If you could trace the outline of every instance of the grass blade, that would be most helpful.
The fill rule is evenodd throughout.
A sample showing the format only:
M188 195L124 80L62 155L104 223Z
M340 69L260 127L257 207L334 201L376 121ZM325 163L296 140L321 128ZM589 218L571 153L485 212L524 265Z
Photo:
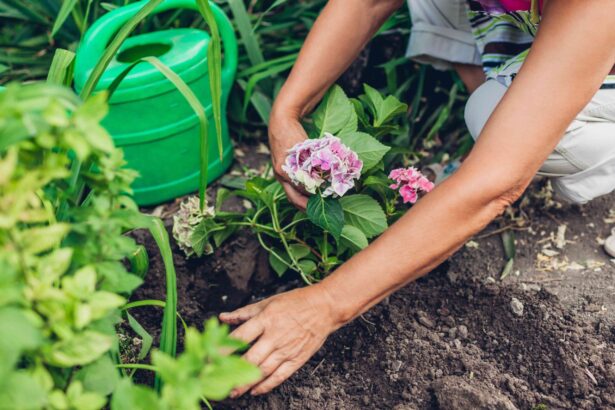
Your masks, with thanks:
M262 63L265 61L259 43L257 35L255 34L250 20L250 16L246 8L243 0L228 0L228 4L231 9L237 29L239 32L251 65L257 65Z
M210 80L210 89L212 101L212 109L217 135L217 141L220 161L223 157L222 136L222 80L221 76L222 64L221 41L218 26L208 0L197 0L198 8L210 29L212 39L208 48L208 65Z
M200 143L200 172L199 195L201 207L204 208L206 190L208 181L208 161L209 155L208 132L208 120L204 109L198 98L184 81L175 73L158 59L154 57L147 57L142 60L155 66L167 79L173 83L178 90L184 97L196 114L199 119L200 127L199 137ZM220 141L218 144L221 150L222 145Z
M248 81L245 91L244 99L243 104L243 113L244 118L253 92L258 82L264 79L269 78L274 75L287 70L291 68L294 64L294 59L288 62L277 66L274 66L266 70L256 74L252 75Z
M141 348L137 357L138 360L142 360L146 357L150 350L152 346L153 342L153 338L142 326L129 312L125 312L130 326L135 333L142 339L142 344Z
M168 234L162 221L157 218L142 214L137 215L134 228L144 228L148 230L154 239L160 251L165 268L166 276L166 302L164 308L159 349L164 352L173 357L176 355L177 343L177 298L176 273L173 261L173 257ZM155 386L158 391L161 387L161 382L158 376L156 376L155 382Z
M63 0L62 5L54 23L51 34L51 37L55 37L57 33L62 27L66 21L66 20L76 6L77 0Z
M75 53L64 49L56 49L51 66L48 73L47 82L51 84L70 86L72 82L73 76Z

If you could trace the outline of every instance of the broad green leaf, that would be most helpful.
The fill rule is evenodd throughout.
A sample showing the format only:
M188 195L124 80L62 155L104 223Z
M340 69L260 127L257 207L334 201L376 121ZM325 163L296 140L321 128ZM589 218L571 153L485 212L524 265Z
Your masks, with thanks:
M345 218L347 224L351 225L361 230L369 240L370 239L382 233L388 227L385 213L377 201L367 195L353 195L342 197L339 201L343 210Z
M305 257L310 254L310 251L308 247L304 245L300 244L291 244L293 245L289 245L289 247L290 251L295 259L295 260L299 260Z
M154 391L144 386L133 384L130 379L127 378L122 380L113 394L111 402L111 410L125 410L129 409L134 410L156 410L161 408L158 398Z
M272 253L269 253L269 262L271 266L279 277L283 276L283 275L289 268L289 264L291 263L290 258L285 254L280 253L282 252L277 252L277 255L285 261L286 263L280 260L277 256Z
M221 400L227 398L233 388L251 383L260 379L261 375L259 368L240 357L232 356L227 356L220 359L213 363L210 368L201 379L202 386L201 393L205 398L215 400Z
M352 124L354 120L356 130L356 113L354 116L354 107L340 86L334 85L329 91L313 114L314 123L319 130L321 136L326 132L336 134L343 129L348 132L353 129Z
M342 142L358 154L360 160L363 161L363 167L362 172L365 172L377 165L381 161L384 156L391 148L381 143L367 133L356 132L345 134L341 134L339 137Z
M407 112L408 106L393 96L387 96L384 100L380 93L375 89L366 84L365 83L364 87L367 98L367 102L371 109L374 116L374 126L379 127L385 124L396 116Z
M298 264L302 271L305 275L309 275L313 273L317 269L317 265L313 260L309 259L303 259L298 262Z
M317 194L309 197L306 212L308 217L313 223L332 234L337 240L340 236L344 225L344 213L340 204L340 201L330 198L324 198Z
M340 240L342 243L348 246L354 251L360 251L368 246L368 241L364 233L358 228L352 225L345 225L343 228Z
M60 367L71 367L90 363L97 359L111 348L113 341L112 337L96 332L86 330L83 333L77 334L71 339L57 342L51 346L46 356L50 364Z
M3 408L9 409L32 410L36 410L44 408L47 400L45 391L41 385L30 375L23 371L12 373L0 383L0 406L8 406Z
M61 223L59 223L44 227L27 229L20 232L20 241L22 245L22 251L37 254L48 250L59 245L62 240L70 230L70 225Z
M110 394L114 391L120 380L118 370L109 355L105 355L89 365L83 367L76 372L74 376L74 380L81 381L85 390L95 392L105 396Z
M21 310L11 307L0 308L0 334L6 336L0 338L0 368L0 380L3 380L18 362L21 352L33 349L39 346L42 341L42 334L29 319L27 315Z

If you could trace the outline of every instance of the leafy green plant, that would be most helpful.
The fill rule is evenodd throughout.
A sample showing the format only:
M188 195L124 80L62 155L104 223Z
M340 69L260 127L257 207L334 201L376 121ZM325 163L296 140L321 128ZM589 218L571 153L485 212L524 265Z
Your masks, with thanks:
M391 96L385 98L377 91L366 85L364 94L357 99L348 98L339 86L334 86L305 125L314 139L333 132L345 146L355 152L362 163L362 171L359 179L355 181L353 191L340 197L326 196L319 187L310 198L306 212L298 212L287 200L280 184L269 174L248 180L241 189L231 190L224 188L218 189L214 216L210 210L194 224L194 214L189 218L176 218L175 231L192 231L191 236L175 237L199 256L212 246L218 247L238 229L247 228L253 230L262 246L270 253L269 261L274 270L281 276L289 269L298 272L308 284L319 280L348 258L368 245L369 241L381 234L388 226L402 215L405 209L398 193L390 188L391 182L385 170L385 164L392 164L400 154L386 144L392 142L399 118L407 112L407 106ZM224 211L223 204L232 195L247 199L252 205L245 213Z
M160 395L146 386L133 386L129 379L122 382L119 367L131 367L115 362L119 356L115 326L121 318L121 310L131 292L142 283L144 274L143 260L133 263L134 272L127 270L124 263L144 251L125 233L137 227L149 227L162 249L168 249L166 231L160 221L141 214L128 195L134 172L124 168L121 151L115 149L109 135L98 123L106 111L105 94L100 94L83 103L70 90L52 85L35 84L28 86L12 85L0 94L0 327L3 335L11 335L0 340L0 400L23 409L52 408L100 409L107 404L109 395L113 395L112 408L120 408L132 397L144 401L128 408L149 408L146 403L154 403L157 408L175 409L197 408L201 399L219 399L226 396L234 386L257 379L259 370L229 354L245 346L228 338L228 328L211 321L202 335L192 328L187 331L185 352L175 360L175 334L161 337L161 349L166 342L165 351L153 352L153 367L139 364L133 366L156 371L165 383ZM55 217L59 207L70 194L71 165L75 158L84 164L78 178L84 181L85 200L78 204L69 203L64 220ZM174 274L167 277L170 291L164 307L173 313L172 322L176 320ZM172 264L166 268L173 272Z

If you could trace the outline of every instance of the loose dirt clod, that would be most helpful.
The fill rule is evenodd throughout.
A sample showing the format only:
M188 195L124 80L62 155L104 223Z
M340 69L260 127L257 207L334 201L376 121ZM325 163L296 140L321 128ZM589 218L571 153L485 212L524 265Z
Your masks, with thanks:
M511 308L513 313L517 316L521 317L523 316L524 306L522 302L518 299L513 297L510 303Z

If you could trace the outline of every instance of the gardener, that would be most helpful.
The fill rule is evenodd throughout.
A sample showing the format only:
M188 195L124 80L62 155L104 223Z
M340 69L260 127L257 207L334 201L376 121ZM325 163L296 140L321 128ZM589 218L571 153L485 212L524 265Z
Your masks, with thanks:
M251 389L252 394L266 393L289 377L319 349L329 334L361 314L393 292L434 269L518 198L537 172L552 177L556 193L571 202L582 203L615 190L615 77L609 77L615 62L615 0L549 0L538 6L537 0L409 0L414 25L408 55L442 69L454 67L472 93L466 108L467 126L478 142L458 171L418 202L409 212L369 246L317 285L286 292L220 317L224 322L239 325L233 335L253 344L245 356L262 369L263 381L234 392L234 397ZM273 163L290 201L303 208L308 199L290 184L281 169L287 150L307 137L298 120L309 112L350 64L382 24L402 4L401 0L331 0L318 18L287 81L273 106L269 130Z

